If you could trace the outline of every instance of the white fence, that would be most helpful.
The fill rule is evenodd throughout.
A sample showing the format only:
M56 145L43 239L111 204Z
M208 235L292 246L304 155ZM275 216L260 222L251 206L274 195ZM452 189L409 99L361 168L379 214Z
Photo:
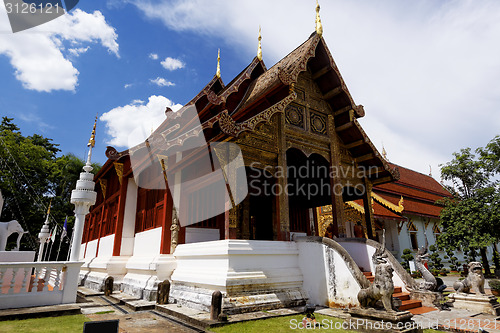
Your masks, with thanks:
M82 262L13 262L9 263L0 263L0 309L28 307L72 303L76 302L78 276Z

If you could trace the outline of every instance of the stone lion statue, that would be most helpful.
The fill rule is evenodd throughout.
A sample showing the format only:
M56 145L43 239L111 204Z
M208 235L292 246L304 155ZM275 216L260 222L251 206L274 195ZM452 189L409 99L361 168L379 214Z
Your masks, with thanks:
M469 270L468 276L464 280L460 281L456 281L453 286L456 291L460 293L469 293L472 288L475 292L475 294L485 294L484 287L485 279L483 273L483 265L479 262L471 262L468 264Z
M9 222L0 222L0 251L5 251L6 243L7 245L7 240L10 235L14 233L18 233L17 246L14 250L16 251L19 250L20 246L20 242L22 235L26 233L21 226L17 220L13 220Z
M365 308L370 307L375 307L377 301L381 300L382 303L385 310L389 312L393 312L392 303L392 296L394 292L394 285L392 279L394 270L390 264L381 264L376 267L374 282L367 288L361 289L357 296L360 303L361 307Z

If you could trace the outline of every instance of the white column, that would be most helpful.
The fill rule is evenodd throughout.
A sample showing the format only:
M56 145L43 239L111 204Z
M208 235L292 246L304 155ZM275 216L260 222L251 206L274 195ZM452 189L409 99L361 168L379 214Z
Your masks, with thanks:
M93 181L93 174L89 172L93 169L90 165L90 156L84 169L85 171L80 174L80 178L77 182L76 189L72 191L71 199L71 203L75 205L75 224L73 230L72 243L71 248L70 261L78 261L79 259L82 238L85 219L85 215L89 213L90 206L95 205L97 194L94 190L95 183Z

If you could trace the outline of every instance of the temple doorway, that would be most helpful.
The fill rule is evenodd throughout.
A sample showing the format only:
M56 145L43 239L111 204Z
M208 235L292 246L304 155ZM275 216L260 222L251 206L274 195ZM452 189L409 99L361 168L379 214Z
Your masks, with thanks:
M292 234L305 235L318 235L318 227L315 208L326 205L331 204L330 165L328 161L322 156L318 154L312 154L308 157L301 151L292 147L286 152L287 161L288 191L290 222L290 231Z
M243 212L242 231L241 235L243 239L258 240L271 240L275 239L274 235L273 226L276 214L274 210L276 198L273 194L273 186L276 182L274 177L270 172L263 169L253 168L246 168L248 183L248 188L249 194L243 203Z

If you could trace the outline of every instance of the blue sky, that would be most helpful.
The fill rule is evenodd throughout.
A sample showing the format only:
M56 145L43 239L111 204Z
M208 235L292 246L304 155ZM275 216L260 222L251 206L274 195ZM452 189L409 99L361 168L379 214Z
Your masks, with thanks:
M110 143L120 150L126 149L130 133L137 124L147 128L158 126L166 106L176 107L189 101L215 75L217 48L221 49L222 80L227 83L247 65L256 54L258 26L262 25L264 61L268 68L305 40L314 29L315 0L238 1L220 0L209 1L197 0L187 1L105 0L99 1L81 1L72 12L38 27L14 34L10 30L4 8L0 5L0 115L13 117L25 135L40 133L59 143L63 153L71 152L83 158L95 115L100 114L93 160L105 163L104 149ZM366 116L359 121L380 151L384 145L390 161L424 173L432 166L433 174L438 179L438 164L451 160L451 154L463 147L483 146L500 132L500 4L493 0L414 1L410 3L393 0L372 1L368 0L328 1L320 1L325 39L356 103L365 105Z

